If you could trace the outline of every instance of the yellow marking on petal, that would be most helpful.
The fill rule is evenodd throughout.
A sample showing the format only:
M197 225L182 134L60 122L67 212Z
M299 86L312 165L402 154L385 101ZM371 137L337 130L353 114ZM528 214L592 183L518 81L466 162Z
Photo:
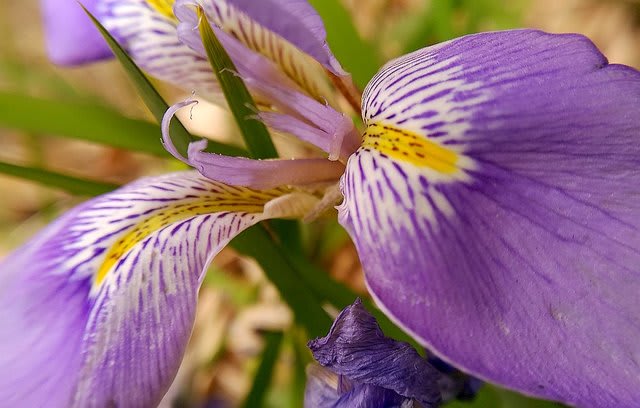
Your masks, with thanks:
M440 173L449 175L458 172L459 168L458 164L460 157L458 153L435 142L417 133L398 128L387 124L373 123L368 125L364 133L362 147L376 150L392 158L408 162L420 167L428 167Z
M172 224L194 216L223 212L244 213L261 213L266 203L287 193L287 190L279 189L260 191L239 187L223 186L221 190L213 189L204 196L179 199L170 204L153 211L145 218L125 231L109 250L104 261L98 270L94 278L94 286L100 285L114 265L135 246L152 233Z
M157 11L166 17L172 20L176 20L173 11L173 7L175 0L146 0L149 5Z

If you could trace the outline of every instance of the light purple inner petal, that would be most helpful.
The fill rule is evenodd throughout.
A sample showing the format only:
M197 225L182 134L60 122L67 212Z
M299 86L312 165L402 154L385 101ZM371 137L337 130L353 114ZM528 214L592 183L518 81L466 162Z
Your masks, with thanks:
M387 65L368 85L363 105L365 121L407 129L456 152L462 167L452 176L370 149L357 152L350 160L342 182L345 199L340 218L355 239L371 291L391 317L446 360L485 379L528 393L578 406L607 407L634 407L640 399L640 280L640 118L640 73L628 67L609 64L588 39L575 35L553 35L527 30L471 35L413 53Z
M257 160L239 157L230 157L212 153L203 152L202 145L190 150L189 163L201 173L208 178L228 184L263 189L289 185L306 185L315 183L334 182L344 173L344 165L324 159L288 159Z
M210 3L215 10L217 3L226 3L246 14L253 20L287 40L304 52L310 55L333 73L340 76L347 75L331 52L326 41L326 32L322 20L313 7L305 0L203 0L203 3Z
M290 87L283 86L249 76L245 78L245 82L257 93L277 107L282 113L265 112L260 114L266 124L277 130L287 132L322 149L329 154L331 160L341 159L345 161L360 146L360 137L351 119L343 113L337 111L327 104L322 104L302 93Z

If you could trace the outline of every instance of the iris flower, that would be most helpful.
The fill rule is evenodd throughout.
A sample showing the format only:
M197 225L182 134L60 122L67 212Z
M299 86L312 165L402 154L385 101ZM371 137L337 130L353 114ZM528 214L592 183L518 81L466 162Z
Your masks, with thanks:
M358 132L346 113L337 110L336 90L349 90L349 78L327 47L323 25L315 11L303 0L200 0L208 18L261 107L256 116L275 131L293 134L327 153L316 158L256 161L202 153L203 142L196 142L183 160L198 170L140 180L72 209L0 264L0 400L10 406L151 406L159 401L174 377L191 331L198 289L211 258L238 232L268 217L298 217L317 205L314 185L340 181L339 220L356 244L371 295L389 317L442 359L478 377L530 395L591 407L632 407L640 400L640 120L640 74L632 68L610 63L586 37L521 30L474 34L416 51L387 63L367 85L361 100L364 131ZM203 52L193 0L92 0L86 4L148 73L218 101L220 92ZM108 55L105 47L74 1L43 1L50 55L59 63L80 64ZM166 147L175 153L165 128L171 116L182 104L172 107L164 123Z

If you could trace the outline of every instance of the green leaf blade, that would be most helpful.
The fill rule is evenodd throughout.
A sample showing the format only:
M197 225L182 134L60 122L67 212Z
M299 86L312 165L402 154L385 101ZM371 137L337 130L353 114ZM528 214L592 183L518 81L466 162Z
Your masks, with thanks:
M97 196L112 191L120 186L114 184L78 178L44 169L33 167L17 165L5 162L0 162L0 173L36 182L51 187L63 190L73 194L87 196Z
M265 346L262 355L262 359L255 374L251 388L249 393L241 407L248 408L260 407L264 406L265 398L273 376L273 372L278 358L283 338L282 332L267 332L264 334Z
M128 118L110 108L98 105L89 105L83 103L37 98L16 93L0 92L0 126L33 133L54 135L108 145L113 147L146 153L162 157L169 157L167 152L160 143L160 129L157 125L141 120Z
M326 24L327 40L336 56L346 70L350 72L355 82L359 87L363 88L378 70L381 65L381 60L376 47L362 38L354 26L352 18L340 0L310 0L310 2L320 15Z
M255 103L242 79L237 74L237 69L217 37L202 9L198 7L198 13L201 20L199 27L200 32L209 61L216 76L227 101L229 107L239 127L249 151L252 157L261 159L277 157L277 152L267 129L263 123L253 118L258 110Z
M112 51L127 73L134 84L140 96L158 122L161 123L163 117L169 106L144 74L127 53L102 25L88 10L84 9L107 42ZM177 118L173 119L170 125L170 131L172 140L178 151L186 156L189 143L194 140L187 130Z

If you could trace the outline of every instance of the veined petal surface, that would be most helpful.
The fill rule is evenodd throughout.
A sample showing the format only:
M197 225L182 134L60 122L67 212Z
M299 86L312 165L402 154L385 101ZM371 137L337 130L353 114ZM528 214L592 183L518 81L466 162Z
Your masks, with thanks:
M174 8L175 14L181 23L178 31L182 41L204 56L199 33L196 27L199 20L193 7L198 6L203 8L210 22L232 36L249 49L266 57L272 61L295 83L303 90L319 100L330 99L332 94L325 69L339 76L349 76L342 69L328 47L324 27L318 13L304 0L265 0L261 1L231 0L176 0ZM234 63L242 63L236 59Z
M471 35L409 54L386 65L370 82L363 97L363 114L367 127L362 148L350 158L341 184L345 200L341 208L341 221L356 242L370 291L389 315L437 354L472 374L523 392L584 407L634 407L640 399L640 222L640 73L626 66L610 65L590 40L578 35L552 35L528 29Z
M99 0L95 16L119 42L139 66L153 76L189 91L196 90L212 102L217 103L224 103L224 98L205 55L200 55L179 40L177 30L178 22L172 12L173 0Z
M180 363L191 332L200 282L212 257L238 233L268 216L282 216L290 210L305 211L281 203L290 191L282 189L260 191L228 186L211 181L193 171L144 179L92 200L72 210L0 264L0 385L0 399L9 406L94 407L114 406L123 407L155 406L171 383Z
M62 65L77 65L110 57L112 53L107 44L78 2L74 1L58 0L40 0L44 23L46 44L49 57L54 63ZM95 14L97 5L101 0L86 0L81 3L91 12Z

